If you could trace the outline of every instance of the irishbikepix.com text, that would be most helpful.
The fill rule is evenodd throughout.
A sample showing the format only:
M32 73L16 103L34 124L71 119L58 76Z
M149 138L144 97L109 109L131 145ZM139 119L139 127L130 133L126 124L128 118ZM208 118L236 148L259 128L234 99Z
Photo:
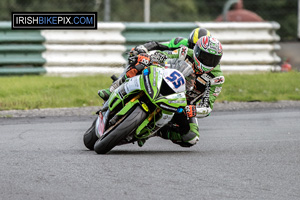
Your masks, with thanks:
M72 13L68 12L64 13L39 13L33 12L35 13L21 12L12 12L12 29L97 29L97 12L77 13Z

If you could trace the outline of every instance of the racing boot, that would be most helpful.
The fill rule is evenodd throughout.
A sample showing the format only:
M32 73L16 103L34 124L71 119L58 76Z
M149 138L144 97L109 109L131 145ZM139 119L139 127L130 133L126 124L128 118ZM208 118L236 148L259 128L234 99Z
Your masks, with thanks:
M170 140L174 143L179 145L183 147L190 147L196 144L199 140L199 134L198 127L197 123L190 122L189 125L189 131L186 133L180 133L177 128L173 129L175 128L168 126L163 127L159 132L158 130L157 136L159 136L165 139L169 139Z
M108 89L110 88L105 88L107 89L103 89L98 91L98 95L105 101L107 101L109 98L111 94L110 90Z

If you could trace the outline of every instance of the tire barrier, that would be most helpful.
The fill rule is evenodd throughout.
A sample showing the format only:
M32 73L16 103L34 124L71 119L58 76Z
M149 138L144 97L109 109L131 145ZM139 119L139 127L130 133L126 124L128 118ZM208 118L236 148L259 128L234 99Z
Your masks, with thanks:
M152 23L98 23L98 30L11 30L11 22L0 22L0 75L19 74L41 74L45 73L54 74L74 74L115 73L121 73L123 68L126 63L126 53L134 46L150 41L168 41L175 37L189 37L190 32L195 28L202 27L207 29L223 43L224 55L221 62L221 67L223 71L275 71L280 69L279 64L281 60L276 53L280 48L278 43L280 39L276 32L281 26L275 22L197 22L193 23L189 22L171 23L162 22Z

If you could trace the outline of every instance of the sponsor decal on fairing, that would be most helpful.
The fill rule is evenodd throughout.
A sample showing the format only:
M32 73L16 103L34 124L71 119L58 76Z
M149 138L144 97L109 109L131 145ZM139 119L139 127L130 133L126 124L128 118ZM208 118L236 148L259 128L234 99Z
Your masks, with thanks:
M177 110L178 109L167 105L163 103L159 103L158 106L162 108L164 110L172 112L176 112Z

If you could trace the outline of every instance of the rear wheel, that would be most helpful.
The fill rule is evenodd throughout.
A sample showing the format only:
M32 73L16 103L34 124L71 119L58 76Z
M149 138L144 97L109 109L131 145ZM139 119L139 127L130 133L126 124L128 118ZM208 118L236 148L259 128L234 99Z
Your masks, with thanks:
M94 150L94 145L98 139L98 137L96 135L95 128L96 122L98 118L99 117L97 117L92 124L92 125L86 132L83 137L83 140L86 147L91 150Z
M104 154L108 152L117 145L131 133L136 130L141 123L146 119L147 115L143 109L139 106L137 106L128 116L124 118L122 122L121 122L107 133L104 134L101 138L97 140L94 146L94 149L96 153L100 154Z

